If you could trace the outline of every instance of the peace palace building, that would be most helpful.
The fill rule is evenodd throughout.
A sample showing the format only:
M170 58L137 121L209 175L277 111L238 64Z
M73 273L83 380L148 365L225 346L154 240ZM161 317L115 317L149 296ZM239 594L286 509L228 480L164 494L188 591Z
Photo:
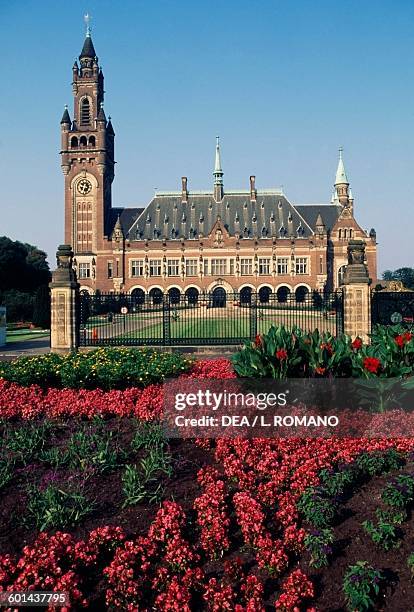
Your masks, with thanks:
M212 191L191 191L186 177L182 177L180 192L157 192L148 204L140 208L116 208L112 206L111 188L114 177L114 129L110 118L106 118L103 107L104 79L88 28L82 51L73 68L74 115L72 120L66 107L61 122L61 162L65 183L65 240L74 250L74 264L82 290L132 293L140 302L147 296L159 302L162 292L169 292L171 300L176 301L181 294L194 303L201 292L214 292L217 296L239 291L241 301L249 301L252 290L258 292L260 301L267 302L270 294L276 294L279 301L285 301L288 295L300 301L306 293L321 289L333 290L340 287L346 262L348 239L363 239L366 243L366 257L371 279L376 280L376 234L373 229L367 234L354 219L354 203L341 152L331 204L294 205L281 190L257 190L255 176L250 176L249 189L228 192L224 185L219 142L217 138Z

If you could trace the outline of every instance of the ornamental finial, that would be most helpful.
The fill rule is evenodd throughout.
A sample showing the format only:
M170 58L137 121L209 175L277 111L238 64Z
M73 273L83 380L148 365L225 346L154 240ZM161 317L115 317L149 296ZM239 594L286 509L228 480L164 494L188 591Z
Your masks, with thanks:
M92 18L91 17L87 12L84 16L84 20L86 25L86 37L90 37L91 33L91 31L90 22Z

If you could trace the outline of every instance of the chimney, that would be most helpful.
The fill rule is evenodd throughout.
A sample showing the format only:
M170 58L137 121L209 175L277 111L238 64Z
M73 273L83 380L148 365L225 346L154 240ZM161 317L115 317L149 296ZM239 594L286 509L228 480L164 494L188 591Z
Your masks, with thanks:
M255 181L255 177L256 176L252 175L250 177L250 198L252 201L256 201L256 196L257 192L256 191Z
M187 179L187 178L188 177L182 177L182 193L181 195L182 199L182 203L187 203L188 201Z

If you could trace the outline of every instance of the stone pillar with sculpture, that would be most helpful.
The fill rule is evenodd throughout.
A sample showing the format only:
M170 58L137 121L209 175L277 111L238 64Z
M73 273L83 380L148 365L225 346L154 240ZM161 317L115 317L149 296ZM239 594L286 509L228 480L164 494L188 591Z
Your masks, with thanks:
M344 332L353 338L359 337L366 342L369 341L369 335L371 331L371 316L370 281L368 269L365 260L365 242L362 240L350 240L348 244L348 263L344 275L343 295L344 299Z
M77 318L77 309L79 293L79 285L77 281L76 274L72 266L73 258L74 254L70 245L60 245L56 254L57 260L57 267L52 274L52 281L49 285L51 292L51 352L63 353L77 350L79 329Z

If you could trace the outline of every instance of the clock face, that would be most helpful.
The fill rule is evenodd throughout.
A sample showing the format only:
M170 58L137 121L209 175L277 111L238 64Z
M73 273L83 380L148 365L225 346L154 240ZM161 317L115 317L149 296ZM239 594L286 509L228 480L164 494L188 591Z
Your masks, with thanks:
M92 189L92 185L89 180L85 179L83 179L79 181L77 185L77 189L80 194L85 195L89 193Z

